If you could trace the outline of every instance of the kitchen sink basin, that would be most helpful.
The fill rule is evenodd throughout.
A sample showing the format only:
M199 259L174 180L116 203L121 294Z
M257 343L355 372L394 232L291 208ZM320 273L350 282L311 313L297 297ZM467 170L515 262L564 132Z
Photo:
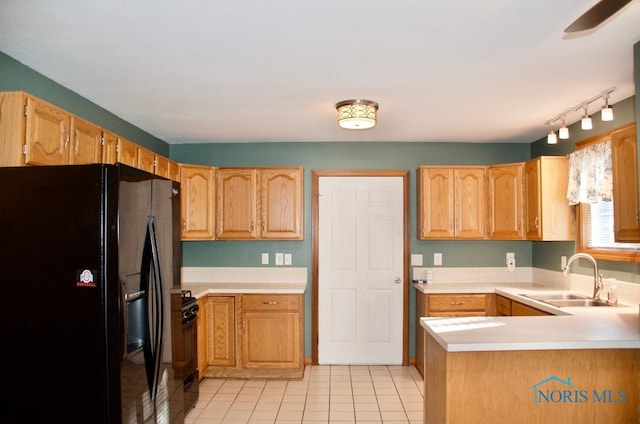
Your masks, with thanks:
M577 294L569 293L549 293L545 294L523 294L522 296L530 298L536 300L545 302L550 301L580 300L589 300L586 296Z
M590 298L584 295L569 293L541 293L539 294L522 294L522 296L535 300L543 302L556 307L588 307L607 306L611 306L610 304L604 301L596 300Z
M545 302L551 305L559 307L590 307L607 306L611 306L610 304L604 301L589 299L577 299L555 300L546 300Z

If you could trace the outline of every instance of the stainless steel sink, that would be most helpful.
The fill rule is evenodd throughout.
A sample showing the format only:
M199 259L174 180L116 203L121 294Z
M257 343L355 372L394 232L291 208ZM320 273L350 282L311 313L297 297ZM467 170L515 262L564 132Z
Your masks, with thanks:
M523 294L523 296L536 300L545 302L548 301L553 301L576 300L581 300L588 299L587 296L577 294L569 293L547 293L545 294Z
M551 305L559 307L592 307L607 306L611 306L610 304L604 301L589 299L568 299L566 300L546 300L545 302Z
M609 306L613 306L605 301L595 300L584 295L569 293L541 293L539 294L523 294L522 296L535 300L543 302L556 307L588 307Z

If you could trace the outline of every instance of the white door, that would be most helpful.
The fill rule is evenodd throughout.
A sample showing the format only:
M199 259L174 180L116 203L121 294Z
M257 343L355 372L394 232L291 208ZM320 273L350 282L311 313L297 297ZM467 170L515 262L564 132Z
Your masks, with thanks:
M319 181L318 298L318 360L320 364L402 364L403 336L403 177L321 177Z

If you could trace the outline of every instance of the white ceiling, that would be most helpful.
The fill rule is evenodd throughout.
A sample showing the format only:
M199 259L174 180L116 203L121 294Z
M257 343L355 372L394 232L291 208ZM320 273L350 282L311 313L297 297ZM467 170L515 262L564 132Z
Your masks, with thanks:
M633 2L594 31L569 39L562 30L593 5L597 0L421 0L321 0L134 0L0 0L0 50L146 131L170 143L273 141L404 141L533 142L546 134L545 120L613 86L612 104L633 95L633 44L640 41L640 0ZM335 102L352 98L364 98L380 103L377 127L358 131L341 129L336 125ZM598 111L602 102L595 102L589 112ZM569 118L569 123L580 119L578 112Z

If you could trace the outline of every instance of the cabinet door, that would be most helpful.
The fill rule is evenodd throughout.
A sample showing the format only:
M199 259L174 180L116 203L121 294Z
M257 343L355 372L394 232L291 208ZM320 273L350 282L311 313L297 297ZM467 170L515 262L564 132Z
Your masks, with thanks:
M511 164L491 166L488 168L489 192L489 211L490 215L489 226L489 237L493 239L520 240L524 238L523 221L523 200L524 194L523 177L524 163Z
M634 125L615 132L611 135L612 149L614 214L614 223L615 241L620 242L640 242L640 228L639 217L640 209L638 197L638 184L636 127Z
M217 239L256 239L259 233L257 227L257 170L241 168L220 168L217 173L216 181L217 207Z
M539 157L525 163L525 194L526 202L525 233L528 240L542 240L542 231L541 218L542 212L541 208L540 177L540 173L541 161Z
M301 364L301 356L300 351L301 341L300 337L301 331L301 317L299 312L268 312L249 311L242 313L243 318L243 368L249 369L253 368L268 369L299 368Z
M102 131L100 127L90 122L72 115L72 137L69 155L69 164L85 164L100 163L102 158Z
M69 146L71 135L71 115L64 111L38 99L28 96L26 103L26 152L25 163L37 165L60 165L67 164L69 156Z
M260 226L261 238L268 239L288 239L303 240L303 168L297 168L260 169Z
M207 353L209 366L224 367L235 367L236 363L235 316L236 312L235 307L235 296L216 296L209 296L209 315L210 315Z
M102 134L102 163L109 164L115 164L117 161L117 144L118 140L116 135L114 133L104 130L103 129Z
M419 183L420 183L418 200L419 204L418 223L420 239L441 238L451 238L455 237L454 218L454 193L455 187L452 168L441 168L421 167L420 172Z
M155 173L155 153L149 150L139 146L137 146L137 163L136 167L147 172L151 173Z
M421 292L416 290L416 319L415 342L415 348L416 368L424 378L424 369L425 365L424 361L425 357L424 353L425 343L425 332L420 323L420 318L428 316L427 308L428 310L427 295Z
M117 147L117 162L133 167L138 167L138 146L134 143L128 140L119 137Z
M525 199L526 203L525 224L525 231L526 239L531 240L566 241L574 239L574 230L575 222L572 208L568 203L567 197L568 175L568 158L564 156L542 156L528 161L525 165Z
M454 168L455 192L455 229L456 237L468 239L480 239L486 236L485 225L486 227L486 210L485 187L486 183L484 166L476 168Z
M182 229L181 234L183 240L210 240L214 239L215 184L214 179L214 173L215 169L211 167L192 165L185 165L180 165L181 194L180 198L181 204Z
M197 361L200 380L203 378L208 368L208 329L213 320L210 311L208 297L204 297L198 299L198 303L199 309L197 319Z

